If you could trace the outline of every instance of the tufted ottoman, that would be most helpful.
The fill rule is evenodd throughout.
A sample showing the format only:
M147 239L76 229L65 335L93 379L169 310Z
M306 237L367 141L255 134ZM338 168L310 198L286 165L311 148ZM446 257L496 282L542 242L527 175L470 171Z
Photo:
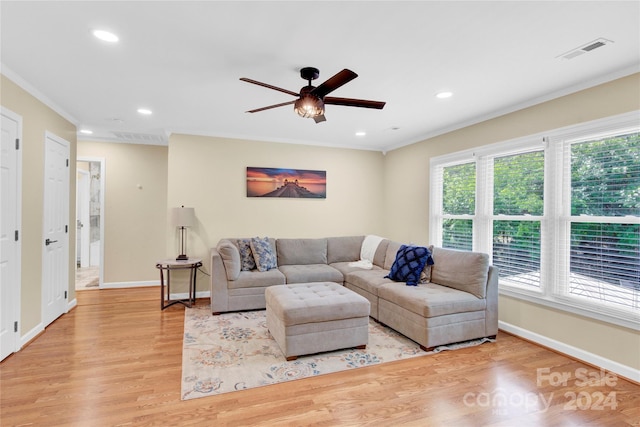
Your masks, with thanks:
M368 329L370 304L367 299L337 283L329 282L306 283L271 286L265 289L267 328L275 339L287 360L295 360L298 356L352 347L365 348L368 342Z

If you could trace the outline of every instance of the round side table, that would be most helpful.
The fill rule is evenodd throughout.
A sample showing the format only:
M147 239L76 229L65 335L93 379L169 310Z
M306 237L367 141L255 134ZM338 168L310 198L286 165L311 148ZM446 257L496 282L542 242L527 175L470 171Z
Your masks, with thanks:
M161 289L161 309L163 310L168 307L177 303L183 304L187 307L191 307L195 303L196 295L196 283L197 269L203 265L201 259L197 258L192 258L185 260L166 259L156 262L156 268L160 269ZM170 290L171 280L171 270L188 269L190 274L189 280L188 299L171 300L171 294ZM164 273L166 270L166 294L165 291L165 282Z

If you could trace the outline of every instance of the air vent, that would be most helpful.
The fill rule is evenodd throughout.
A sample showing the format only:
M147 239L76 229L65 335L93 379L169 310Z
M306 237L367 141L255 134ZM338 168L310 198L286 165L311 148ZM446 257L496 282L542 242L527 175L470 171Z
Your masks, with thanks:
M583 54L588 53L594 50L604 46L610 43L613 43L613 41L604 38L600 38L590 42L575 49L573 49L563 54L558 56L557 58L572 59Z
M603 46L605 45L605 43L601 41L597 41L587 46L582 48L581 50L589 52L590 51Z
M166 137L162 135L150 134L135 133L129 132L112 132L120 141L125 142L141 144L162 145L166 145L167 141Z

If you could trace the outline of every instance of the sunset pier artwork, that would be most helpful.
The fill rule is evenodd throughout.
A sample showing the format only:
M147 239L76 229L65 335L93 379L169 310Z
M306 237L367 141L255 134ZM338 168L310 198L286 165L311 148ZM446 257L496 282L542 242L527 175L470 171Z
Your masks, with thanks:
M265 168L247 167L247 197L265 197L288 198L326 198L326 171L270 168Z

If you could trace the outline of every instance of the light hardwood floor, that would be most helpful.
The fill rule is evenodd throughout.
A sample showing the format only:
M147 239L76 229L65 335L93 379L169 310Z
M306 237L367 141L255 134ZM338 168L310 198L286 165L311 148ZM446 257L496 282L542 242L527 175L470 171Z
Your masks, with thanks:
M180 401L181 359L184 307L175 305L161 312L158 287L88 291L77 292L78 307L57 320L29 345L0 364L0 426L80 426L213 425L218 426L251 425L340 426L344 425L495 426L640 426L640 386L616 377L601 382L599 370L502 332L495 343L285 383L188 401ZM549 380L570 373L566 385L551 384ZM581 385L582 376L594 379L589 385ZM548 376L539 376L537 369L547 369Z

